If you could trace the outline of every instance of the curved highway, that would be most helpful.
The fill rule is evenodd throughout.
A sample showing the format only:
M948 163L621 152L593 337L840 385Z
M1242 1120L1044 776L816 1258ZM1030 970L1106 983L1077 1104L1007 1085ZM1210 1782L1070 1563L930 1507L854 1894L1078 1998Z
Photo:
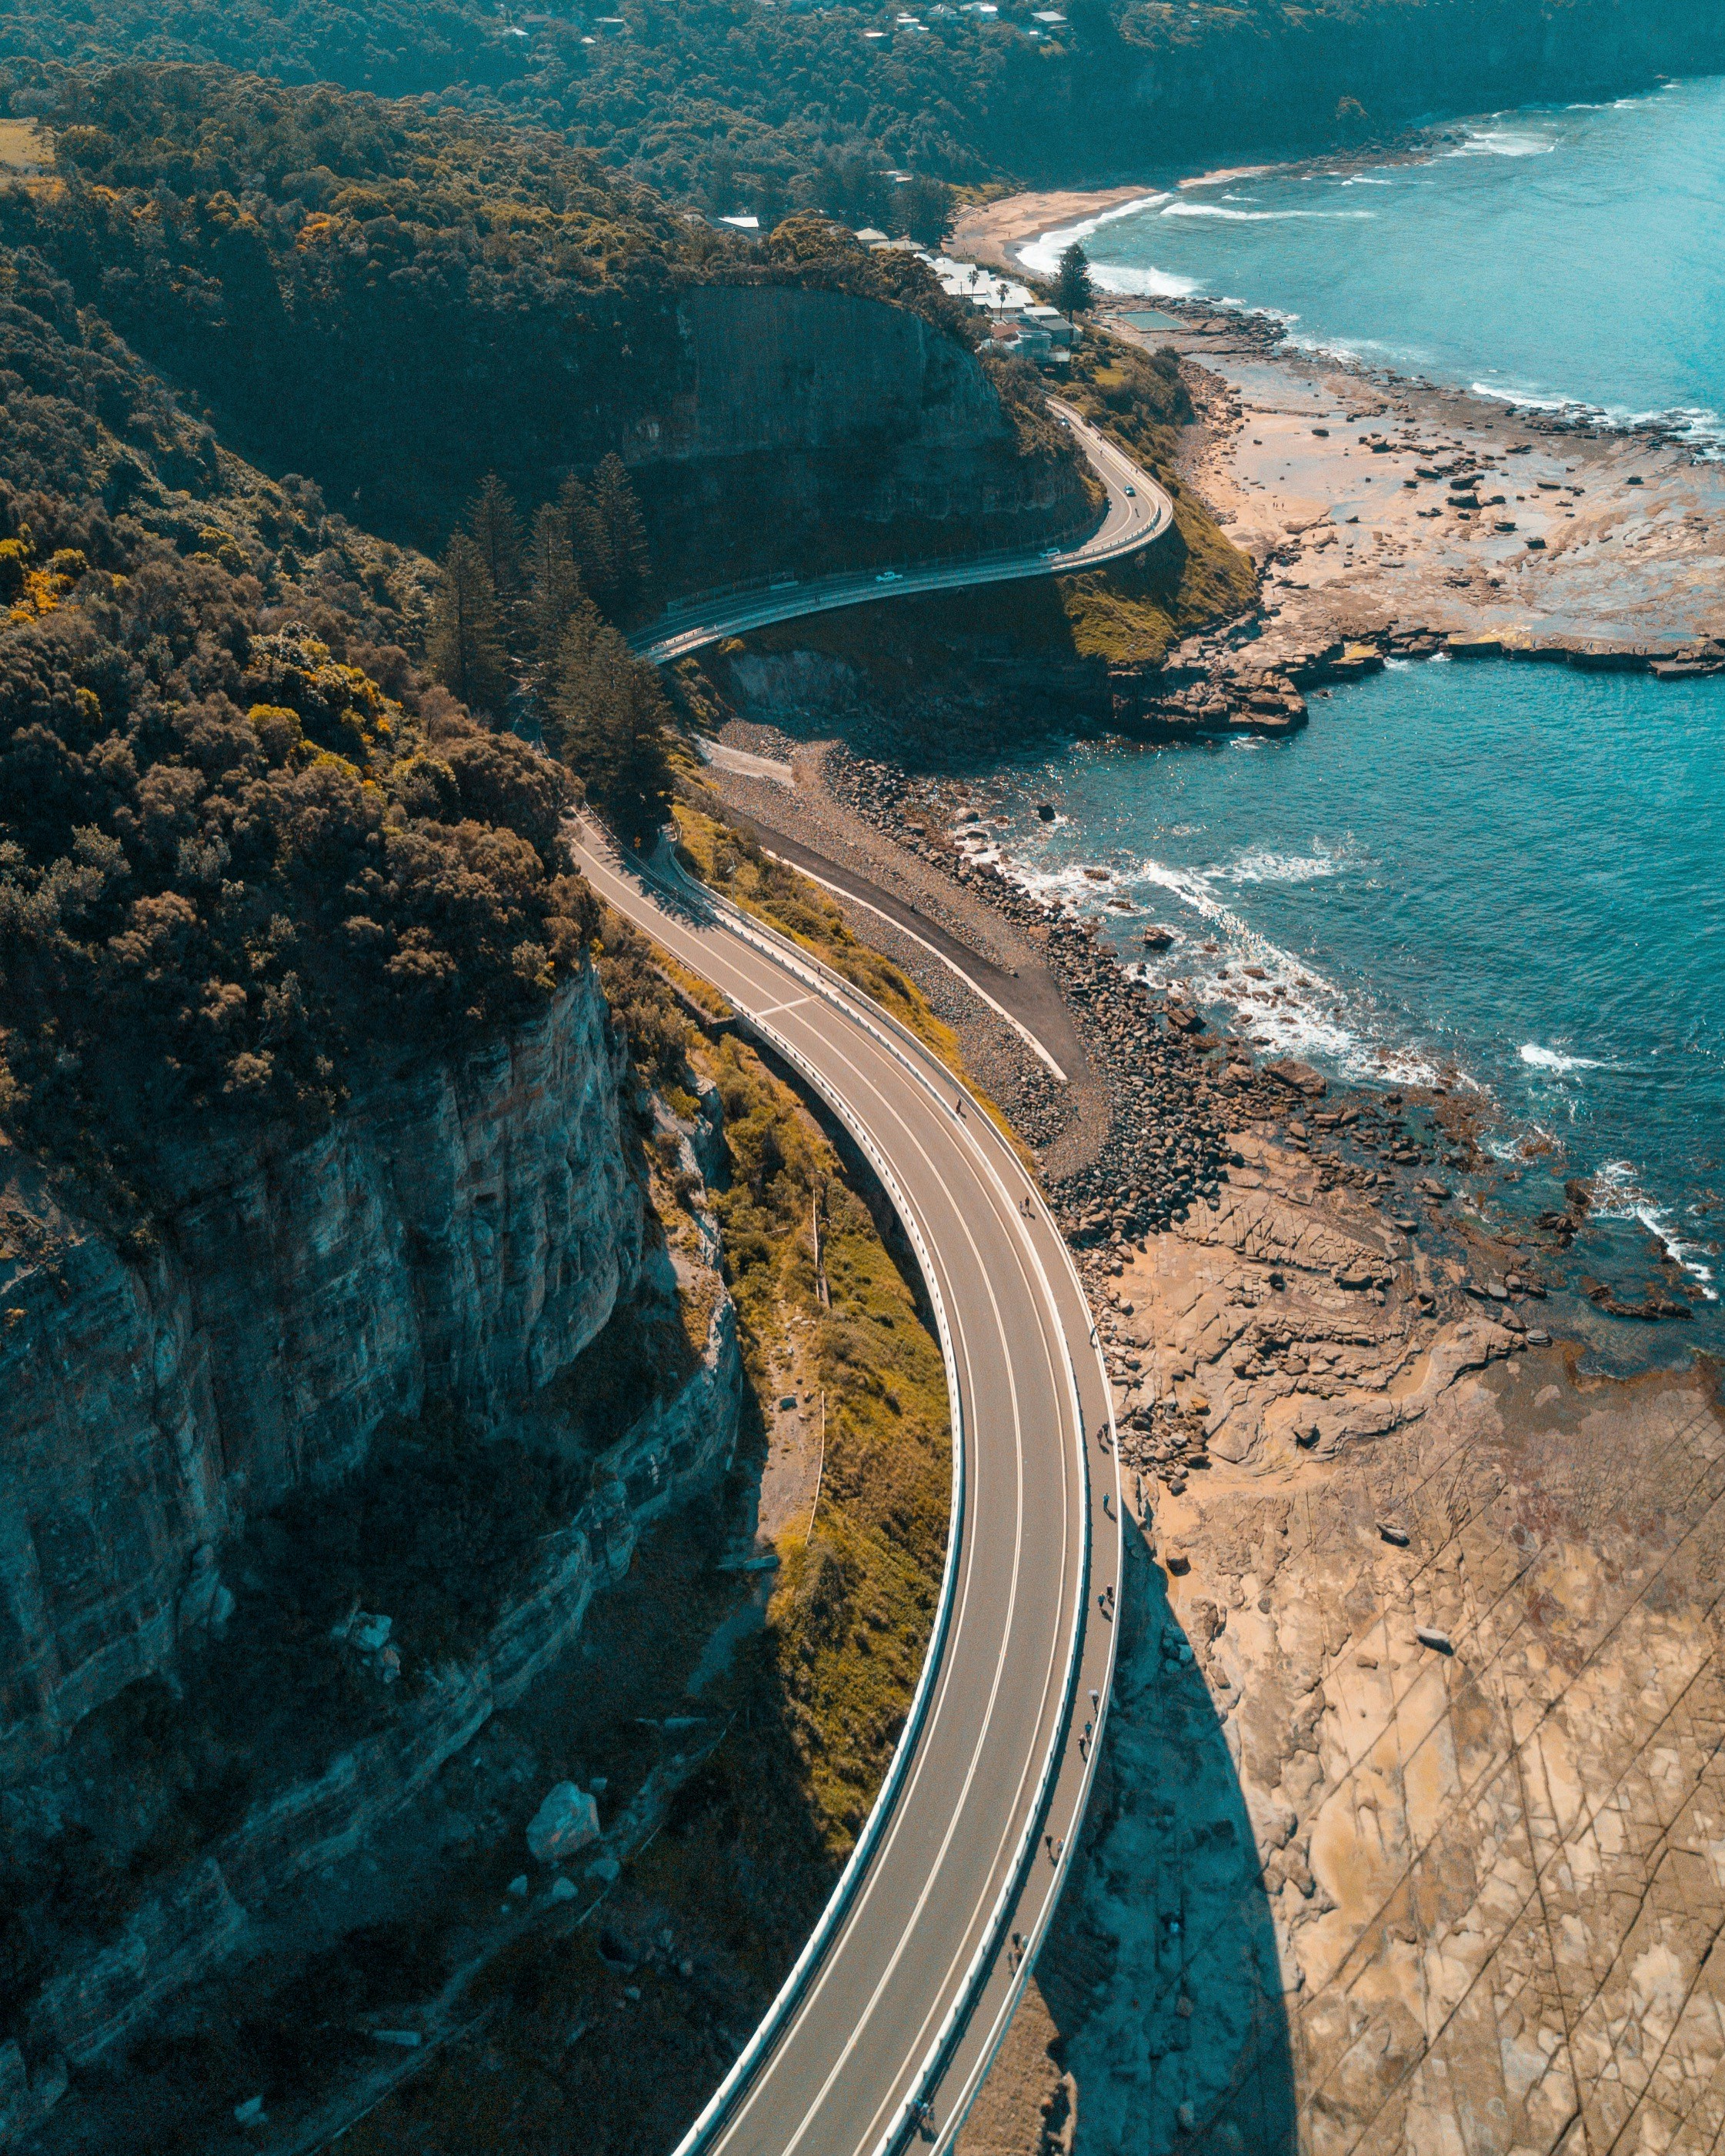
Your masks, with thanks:
M760 2030L683 2144L678 2156L864 2156L951 2144L1022 1989L1071 1857L1109 1691L1121 1558L1119 1494L1108 1387L1084 1296L1064 1245L1010 1145L937 1060L875 1005L805 952L667 868L646 874L593 828L574 829L576 861L597 893L726 997L755 1033L826 1100L870 1159L902 1219L926 1277L947 1363L954 1435L954 1511L935 1630L906 1728L877 1802L821 1923Z
M1106 513L1100 526L1077 547L1038 549L896 570L852 572L802 583L791 579L763 591L710 595L673 608L631 641L642 655L658 664L668 663L716 641L789 619L886 598L1043 575L1071 574L1099 567L1136 552L1173 527L1173 504L1161 486L1070 407L1051 397L1049 408L1069 427L1108 494Z

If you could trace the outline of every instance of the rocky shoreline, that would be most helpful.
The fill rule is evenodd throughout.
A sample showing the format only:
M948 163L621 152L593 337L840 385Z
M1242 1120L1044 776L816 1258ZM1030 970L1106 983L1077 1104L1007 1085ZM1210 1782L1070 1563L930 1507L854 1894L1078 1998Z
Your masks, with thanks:
M1034 1080L1045 1186L1083 1271L1113 1385L1128 1507L1128 1580L1115 1703L1080 1866L1019 2017L960 2143L966 2156L1044 2156L1144 2143L1215 2155L1379 2132L1384 2148L1422 2155L1488 2111L1516 2128L1500 2145L1548 2148L1577 2109L1614 2123L1694 2104L1722 2072L1725 1865L1707 1856L1725 1820L1725 1772L1709 1732L1725 1713L1716 1578L1725 1554L1725 1409L1707 1362L1624 1380L1590 1373L1570 1331L1564 1259L1585 1224L1584 1194L1533 1224L1501 1229L1473 1194L1491 1173L1468 1097L1436 1089L1347 1093L1297 1063L1264 1061L1180 1001L1127 978L1095 929L1035 901L985 857L998 818L983 788L737 727L739 745L784 758L788 783L752 786L757 808L858 863L999 963L1031 952L1060 985L1088 1057L1088 1140L1075 1147L1055 1129L1060 1089ZM939 983L927 952L857 915L926 985ZM1625 2071L1610 2028L1657 2026ZM727 799L751 784L710 773Z
M1219 674L1281 672L1303 690L1376 653L1506 657L1681 680L1725 671L1725 466L1656 424L1622 430L1576 414L1517 408L1301 348L1270 318L1189 301L1158 301L1153 310L1111 300L1100 311L1111 330L1137 342L1179 350L1200 419L1180 469L1261 572L1261 612L1252 620L1168 654L1170 668L1209 664Z
M1489 1172L1468 1101L1439 1090L1343 1093L1298 1063L1271 1063L1122 973L1092 927L1045 908L964 846L983 817L974 800L829 749L821 773L858 817L1033 942L1062 987L1111 1112L1099 1152L1049 1188L1085 1277L1114 1388L1132 1582L1104 1768L1080 1865L1024 2010L962 2144L968 2156L1146 2144L1230 2153L1378 2126L1388 2148L1423 2152L1490 2107L1542 2148L1574 2107L1616 2121L1696 2097L1720 2075L1725 1865L1683 1866L1725 1816L1725 1780L1706 1732L1725 1702L1712 1564L1725 1547L1725 1411L1707 1364L1625 1382L1593 1375L1561 1337L1562 1259L1584 1222L1584 1194L1527 1233L1494 1233L1461 1183ZM1605 2022L1641 2026L1656 2015L1669 2040L1618 2085ZM1640 1766L1661 1728L1672 1745L1656 1789ZM1702 1720L1668 1720L1686 1687Z

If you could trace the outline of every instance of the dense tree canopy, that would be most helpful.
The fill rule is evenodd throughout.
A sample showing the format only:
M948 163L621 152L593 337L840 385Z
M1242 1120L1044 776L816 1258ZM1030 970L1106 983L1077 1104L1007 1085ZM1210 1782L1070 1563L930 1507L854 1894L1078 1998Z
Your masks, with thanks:
M560 970L579 963L592 920L584 889L563 873L557 830L574 787L563 771L521 741L485 732L408 656L423 627L430 572L329 514L307 482L275 487L235 463L35 254L0 249L0 1119L24 1142L81 1165L123 1211L157 1142L213 1115L321 1116L379 1055L449 1049L544 1006Z
M1443 108L1466 110L1510 97L1591 95L1653 70L1719 66L1725 42L1716 10L1624 7L1621 0L1001 0L988 16L946 0L920 8L768 0L617 0L617 13L593 19L568 0L519 13L483 0L116 0L74 9L64 0L10 0L0 14L0 52L27 100L39 94L40 66L94 67L121 59L220 63L299 84L326 81L558 131L610 166L720 216L752 209L767 223L795 206L910 231L929 212L892 173L943 183L1148 177L1167 160L1358 139Z
M966 335L966 311L947 300L920 262L870 254L819 218L794 219L767 246L688 224L655 197L551 136L321 87L297 91L217 69L132 66L95 79L57 75L44 118L64 186L28 192L0 188L0 239L33 250L144 358L207 403L223 441L267 467L305 473L356 522L420 546L441 546L488 472L525 498L567 473L601 487L603 461L638 420L664 412L688 386L676 293L691 280L819 283L916 307L956 337ZM609 533L617 561L593 583L644 584L639 547Z

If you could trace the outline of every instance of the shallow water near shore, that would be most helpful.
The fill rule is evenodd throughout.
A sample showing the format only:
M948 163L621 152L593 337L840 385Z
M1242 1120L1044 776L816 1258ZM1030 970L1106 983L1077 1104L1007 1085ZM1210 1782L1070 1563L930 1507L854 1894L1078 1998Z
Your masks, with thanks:
M1566 1180L1589 1185L1595 1217L1573 1261L1637 1299L1653 1272L1653 1237L1681 1264L1697 1321L1681 1333L1698 1346L1725 1347L1724 1267L1713 1245L1725 1227L1725 682L1668 683L1538 665L1407 663L1313 703L1312 726L1295 740L1143 749L1111 743L994 767L985 783L1010 811L1000 848L1030 887L1097 917L1122 957L1158 982L1183 983L1261 1057L1294 1053L1345 1081L1477 1087L1513 1212L1562 1206ZM1175 932L1171 951L1144 952L1147 918ZM1625 1354L1645 1353L1652 1329L1621 1321ZM1029 806L1052 801L1060 820L1039 825ZM1660 1327L1660 1353L1677 1347L1677 1327Z
M1114 292L1224 298L1286 317L1296 341L1517 402L1589 405L1620 422L1664 414L1696 440L1725 449L1725 77L1686 80L1601 106L1532 109L1480 116L1454 129L1425 157L1376 164L1292 168L1147 192L1143 203L1042 238L1023 254L1045 274L1073 233L1085 238L1098 285Z

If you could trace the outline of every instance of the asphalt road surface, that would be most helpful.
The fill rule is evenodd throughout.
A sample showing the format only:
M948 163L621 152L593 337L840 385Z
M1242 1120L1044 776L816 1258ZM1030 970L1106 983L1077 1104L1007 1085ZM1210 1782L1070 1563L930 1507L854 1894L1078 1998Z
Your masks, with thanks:
M875 1166L917 1251L943 1336L960 1472L939 1617L911 1719L851 1866L774 2009L681 2149L743 2156L875 2156L883 2150L949 2146L1027 1979L1075 1845L1109 1690L1120 1563L1120 1500L1106 1383L1086 1301L1065 1247L1011 1146L940 1064L875 1006L801 952L665 869L647 876L593 829L573 832L577 862L598 894L728 998L759 1037L839 1114Z
M1050 398L1050 408L1069 427L1108 494L1106 513L1101 525L1082 544L896 570L852 572L803 583L791 579L768 589L699 598L672 609L633 640L642 654L659 665L680 658L716 641L783 620L886 598L1044 575L1069 574L1096 567L1137 551L1173 527L1173 507L1165 490L1068 405Z
M1011 973L989 962L904 898L757 818L726 804L727 819L752 835L768 854L791 865L840 898L849 898L904 930L920 942L1010 1024L1053 1075L1065 1083L1086 1075L1087 1055L1052 974L1040 966Z

